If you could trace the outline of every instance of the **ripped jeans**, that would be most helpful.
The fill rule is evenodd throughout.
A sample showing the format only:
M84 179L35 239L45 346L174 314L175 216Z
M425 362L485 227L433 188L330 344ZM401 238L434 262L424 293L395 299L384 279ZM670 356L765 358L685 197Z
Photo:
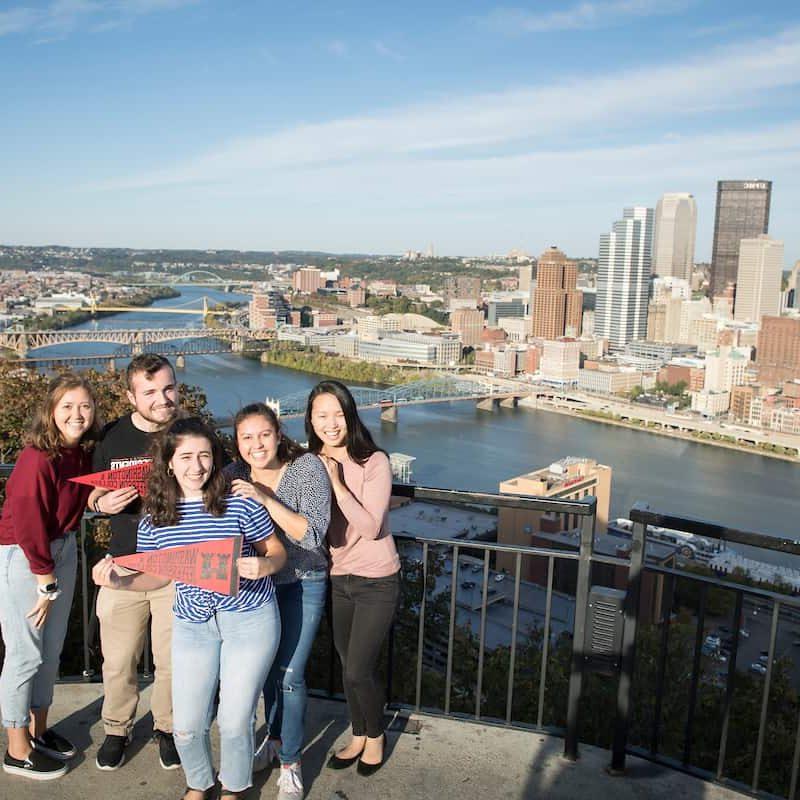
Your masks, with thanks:
M173 625L172 651L173 735L189 789L204 790L215 785L211 755L210 728L213 716L216 691L219 684L219 702L217 720L220 736L220 760L219 779L222 786L233 792L241 792L251 786L254 749L254 715L259 696L277 650L281 628L277 604L273 598L266 606L250 611L219 611L205 623L187 622L176 618Z
M280 760L283 765L299 762L304 741L304 725L307 702L305 670L325 607L328 580L326 572L311 572L298 581L276 585L276 595L279 607L282 628L280 646L264 687L265 714L270 737L281 739Z

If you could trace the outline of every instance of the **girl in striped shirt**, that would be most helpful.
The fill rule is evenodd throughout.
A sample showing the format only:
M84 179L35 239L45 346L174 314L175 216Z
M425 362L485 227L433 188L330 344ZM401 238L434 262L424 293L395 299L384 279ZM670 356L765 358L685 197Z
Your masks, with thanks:
M257 701L280 641L280 622L271 575L281 569L286 559L285 549L273 532L273 525L266 508L251 499L227 495L227 480L222 473L223 451L217 435L199 418L176 419L154 442L153 465L138 534L139 552L243 536L242 557L237 561L240 578L238 595L229 596L177 582L172 647L174 738L188 786L183 800L204 800L214 785L209 733L217 687L220 691L217 718L221 743L220 779L223 800L233 800L252 785L253 721ZM123 576L109 558L95 567L94 577L97 584L147 592L166 584L164 579L139 573Z

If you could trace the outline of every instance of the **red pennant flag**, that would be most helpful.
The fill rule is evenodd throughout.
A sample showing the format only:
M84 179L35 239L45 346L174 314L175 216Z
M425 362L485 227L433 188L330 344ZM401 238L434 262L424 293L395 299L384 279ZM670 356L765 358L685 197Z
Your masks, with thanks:
M137 464L75 477L70 479L75 482L92 486L98 488L113 490L134 486L140 494L143 498L147 492L147 483L153 463L149 460Z
M242 544L242 535L225 539L150 551L114 558L114 563L141 572L175 580L225 595L237 595L239 588L239 577L236 562L240 555Z

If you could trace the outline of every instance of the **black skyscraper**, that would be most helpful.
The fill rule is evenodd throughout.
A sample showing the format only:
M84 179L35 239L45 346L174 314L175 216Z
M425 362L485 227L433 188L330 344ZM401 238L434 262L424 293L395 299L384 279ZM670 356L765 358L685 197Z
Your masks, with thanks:
M768 233L772 181L753 180L751 181L718 181L710 283L712 297L723 293L726 287L736 283L738 266L740 243L743 238L752 238Z

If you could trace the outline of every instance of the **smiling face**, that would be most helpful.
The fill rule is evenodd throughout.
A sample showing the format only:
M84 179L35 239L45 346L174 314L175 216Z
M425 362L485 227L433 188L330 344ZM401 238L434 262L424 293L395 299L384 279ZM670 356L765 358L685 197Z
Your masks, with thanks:
M188 435L181 438L178 442L174 453L168 465L174 473L175 479L184 498L197 498L202 497L204 487L212 475L214 462L212 444L205 436Z
M156 430L162 428L172 421L177 412L177 390L175 377L171 367L165 366L149 376L146 372L136 372L131 379L131 389L127 393L128 398L143 421Z
M323 393L314 398L311 410L311 426L323 445L323 449L345 447L347 440L347 424L344 412L339 401L333 394Z
M268 469L276 469L281 466L278 456L278 448L280 441L280 435L270 420L261 415L251 415L242 420L236 427L236 438L238 451L242 458L253 470Z
M91 427L94 419L95 409L91 396L86 389L78 387L65 392L54 406L53 413L53 420L66 446L71 447L77 445L83 436Z

